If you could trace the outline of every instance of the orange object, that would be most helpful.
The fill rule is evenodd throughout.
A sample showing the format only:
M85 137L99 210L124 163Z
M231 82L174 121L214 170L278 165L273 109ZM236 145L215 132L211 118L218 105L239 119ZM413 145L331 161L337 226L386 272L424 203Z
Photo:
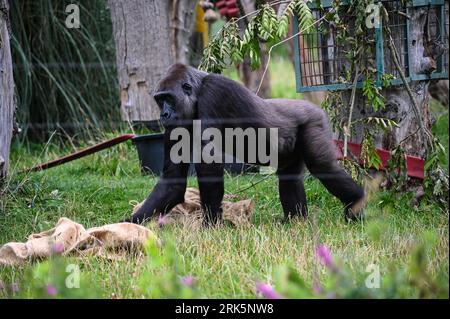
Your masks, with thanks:
M203 42L203 47L206 48L208 44L209 40L209 28L208 23L204 21L205 12L204 11L201 7L201 6L197 4L196 9L195 28L195 32L197 32L202 34Z

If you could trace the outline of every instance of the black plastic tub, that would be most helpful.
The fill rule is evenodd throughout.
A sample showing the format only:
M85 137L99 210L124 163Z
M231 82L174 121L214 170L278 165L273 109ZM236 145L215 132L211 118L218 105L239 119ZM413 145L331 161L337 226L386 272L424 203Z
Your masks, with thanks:
M144 173L151 173L160 176L163 170L164 156L164 133L158 133L156 134L152 134L136 136L132 140L133 144L136 146L141 166L141 171ZM253 173L258 172L258 166L254 165L238 163L225 163L225 170L232 174L240 174L248 172L252 172ZM189 171L189 175L195 175L194 165L191 164Z
M164 157L164 136L163 132L158 134L152 134L136 136L131 140L137 149L140 163L141 167L141 172L146 173L152 173L158 175L160 175L163 169Z

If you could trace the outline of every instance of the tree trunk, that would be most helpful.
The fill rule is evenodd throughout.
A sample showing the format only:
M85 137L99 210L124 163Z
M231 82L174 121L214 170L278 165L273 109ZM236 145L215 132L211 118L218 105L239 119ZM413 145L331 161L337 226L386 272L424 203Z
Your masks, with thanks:
M9 163L9 157L11 140L13 133L14 114L15 108L13 71L10 47L9 8L7 0L0 0L0 181L5 178L8 171Z
M196 0L172 0L168 1L152 0L107 0L111 11L116 48L118 73L120 92L122 119L129 121L155 121L159 119L159 110L152 97L152 93L158 82L167 70L170 65L176 62L187 63L189 38L193 28Z
M449 106L449 80L441 80L437 81L434 81L430 83L429 88L429 92L431 96L432 97L441 103L444 107L448 108Z
M403 84L382 90L381 94L385 97L386 101L384 109L374 112L371 106L367 106L361 94L356 95L353 117L352 121L371 116L391 119L398 123L400 127L385 131L378 130L379 133L375 136L375 146L390 150L404 140L403 147L408 154L423 157L427 156L423 134L418 133L414 134L418 129L419 123L414 113L413 104L406 88ZM411 72L418 74L430 73L435 65L434 57L427 56L424 38L424 31L427 14L427 8L419 8L414 10L411 16L410 23L411 48L410 50ZM424 127L431 132L431 120L429 114L429 106L428 81L415 81L409 83L412 94L421 113ZM361 143L367 124L358 124L353 127L352 141ZM395 67L389 65L392 61L391 51L385 46L386 64L386 69L392 69ZM345 92L344 97L345 104L349 105L351 92ZM342 120L346 123L347 113Z

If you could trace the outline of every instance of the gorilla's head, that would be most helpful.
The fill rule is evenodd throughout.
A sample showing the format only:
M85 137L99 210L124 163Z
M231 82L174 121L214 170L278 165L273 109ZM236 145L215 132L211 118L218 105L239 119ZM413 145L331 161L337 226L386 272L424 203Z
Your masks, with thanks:
M175 64L169 68L164 78L157 84L156 92L153 96L159 107L161 113L160 117L162 124L166 127L183 125L195 119L197 112L197 97L201 87L202 80L208 73L199 71L191 67L180 64Z

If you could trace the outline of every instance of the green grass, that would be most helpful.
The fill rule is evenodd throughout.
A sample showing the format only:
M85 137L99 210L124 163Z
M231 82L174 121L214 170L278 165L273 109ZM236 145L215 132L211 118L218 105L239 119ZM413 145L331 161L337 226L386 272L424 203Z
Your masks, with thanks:
M380 192L370 202L368 208L368 222L348 224L343 219L341 204L324 190L318 181L308 177L305 184L311 213L309 219L285 224L281 222L282 210L278 199L276 178L272 177L239 194L239 198L251 198L256 203L252 226L239 228L228 226L211 229L194 229L189 225L182 224L158 228L153 221L149 225L164 242L174 242L182 274L193 274L198 280L198 285L202 296L212 298L226 297L237 298L255 296L255 281L269 281L278 264L292 263L306 281L312 282L314 268L318 269L322 281L329 275L318 264L314 251L315 245L319 242L327 244L335 255L355 274L355 285L364 285L364 279L360 277L369 263L380 265L382 276L391 269L404 269L409 262L411 251L424 232L430 232L436 235L437 241L431 252L426 271L432 278L442 272L448 283L448 240L449 236L448 213L431 204L424 204L417 208L410 205L411 195ZM13 174L6 191L0 198L0 242L24 241L29 234L50 229L62 215L89 227L116 222L129 215L132 208L130 203L144 199L155 184L157 179L149 176L141 176L136 152L129 142L80 160L42 172L25 175ZM100 287L100 296L106 298L114 296L120 298L141 297L138 280L146 261L141 257L133 256L123 261L109 261L94 257L77 259L81 268L91 285ZM45 153L29 146L15 144L12 154L15 171L34 164L55 157L68 150L51 144ZM247 175L239 177L231 176L226 177L226 192L232 194L261 177L257 175ZM30 266L19 268L0 268L0 278L3 283L20 282ZM188 184L196 187L196 181L192 178ZM408 296L415 296L417 292L408 290Z

